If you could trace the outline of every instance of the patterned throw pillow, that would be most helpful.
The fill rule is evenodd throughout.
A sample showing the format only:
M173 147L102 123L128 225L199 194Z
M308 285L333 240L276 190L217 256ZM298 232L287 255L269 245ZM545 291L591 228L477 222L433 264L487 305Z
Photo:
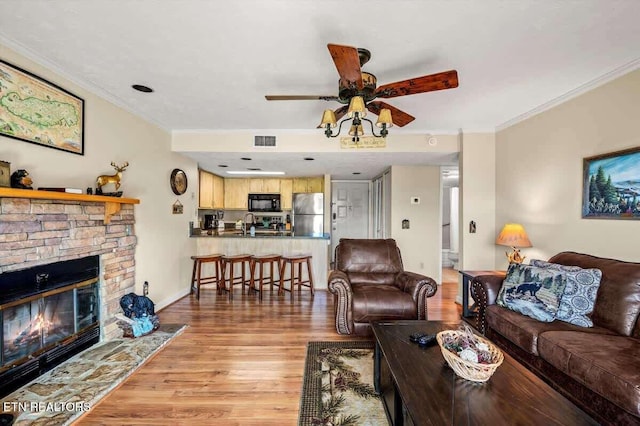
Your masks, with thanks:
M506 277L497 298L497 304L543 322L550 322L555 319L559 306L561 297L565 289L567 281L564 273L552 269L538 268L533 266L513 263L509 265Z
M559 308L556 318L563 321L579 326L586 327L593 327L593 322L589 316L593 311L598 290L602 276L601 270L594 268L588 269L584 269L577 266L569 266L551 263L541 260L531 260L531 265L542 268L555 270L564 272L567 279L567 285L564 293L561 299Z

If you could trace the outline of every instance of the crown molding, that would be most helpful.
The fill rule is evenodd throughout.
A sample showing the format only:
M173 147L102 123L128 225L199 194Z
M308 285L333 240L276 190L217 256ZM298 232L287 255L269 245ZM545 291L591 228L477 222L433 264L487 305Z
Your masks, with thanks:
M169 133L171 129L165 125L137 111L132 109L118 97L105 90L95 83L86 79L75 76L62 69L59 65L43 57L27 47L0 32L0 43L11 49L18 54L44 67L65 79L87 91L144 120L156 126Z
M495 131L498 132L561 104L603 85L639 68L640 68L640 57L601 76L594 79L576 88L529 111L519 115L497 126Z

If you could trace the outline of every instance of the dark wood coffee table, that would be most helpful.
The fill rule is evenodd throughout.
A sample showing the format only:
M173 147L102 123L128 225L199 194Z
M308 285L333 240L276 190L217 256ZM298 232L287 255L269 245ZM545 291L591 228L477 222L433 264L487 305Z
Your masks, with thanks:
M445 329L457 329L459 324L434 321L391 321L373 323L372 327L376 342L374 374L374 384L382 399L392 426L415 425L486 425L495 426L508 424L527 425L598 425L593 419L508 355L504 354L504 362L486 383L471 382L459 377L448 367L437 344L425 349L409 341L409 335L416 332L434 334Z

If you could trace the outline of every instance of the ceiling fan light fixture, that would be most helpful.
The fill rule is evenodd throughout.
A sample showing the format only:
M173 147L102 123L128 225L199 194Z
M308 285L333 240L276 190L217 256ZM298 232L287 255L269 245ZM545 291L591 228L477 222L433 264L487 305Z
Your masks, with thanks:
M354 96L350 101L347 116L352 119L357 112L361 118L366 116L366 112L364 99L360 96Z
M330 128L334 128L337 126L337 122L335 114L333 110L329 109L328 109L323 112L322 120L320 125L323 127L329 126Z
M351 127L348 134L351 136L355 136L356 137L361 136L364 134L362 125L361 124L355 125L355 124L351 126Z
M380 128L388 128L393 127L393 123L392 119L391 110L386 108L381 109L381 110L376 123L376 126Z

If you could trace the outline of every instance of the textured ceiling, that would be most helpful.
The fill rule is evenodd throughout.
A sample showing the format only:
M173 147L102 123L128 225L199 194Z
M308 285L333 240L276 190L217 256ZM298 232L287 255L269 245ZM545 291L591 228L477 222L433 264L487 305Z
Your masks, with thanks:
M338 76L326 45L332 43L368 48L373 57L362 69L377 75L379 85L452 69L458 70L460 86L455 89L390 99L389 103L415 116L416 120L403 128L394 127L391 132L426 133L469 131L492 131L518 117L588 85L639 67L640 0L511 0L427 0L341 1L281 0L259 1L149 0L0 0L0 41L113 102L169 130L211 129L215 130L290 129L308 131L315 128L324 109L340 105L323 101L266 101L263 95L336 95ZM143 94L130 89L135 82L155 88L153 94Z

